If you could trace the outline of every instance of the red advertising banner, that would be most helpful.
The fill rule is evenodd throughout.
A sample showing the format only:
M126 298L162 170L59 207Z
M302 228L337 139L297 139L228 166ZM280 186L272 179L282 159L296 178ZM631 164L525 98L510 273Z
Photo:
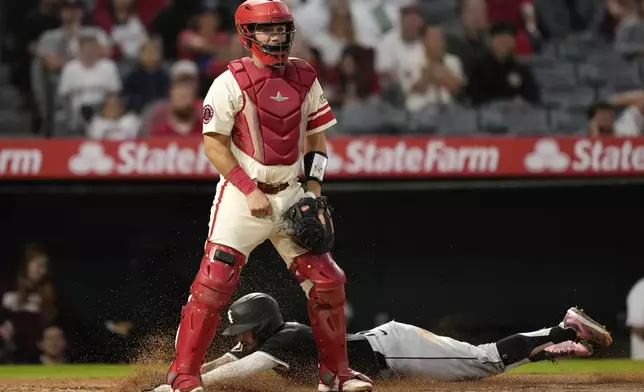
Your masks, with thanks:
M479 177L582 176L619 176L644 174L644 138L607 138L597 139L575 138L485 137L473 138L391 137L337 137L329 140L329 161L326 178L346 179L359 178ZM218 174L203 153L200 139L179 139L142 139L123 141L99 141L80 139L0 139L0 179L76 179L151 178L170 179L213 178Z

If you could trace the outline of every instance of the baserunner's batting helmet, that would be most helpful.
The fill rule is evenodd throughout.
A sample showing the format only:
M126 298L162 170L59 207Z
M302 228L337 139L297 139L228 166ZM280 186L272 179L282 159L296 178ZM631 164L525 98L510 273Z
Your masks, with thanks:
M251 293L240 298L231 305L228 311L228 318L230 325L224 330L223 335L228 336L235 336L252 330L254 338L265 339L269 337L280 327L284 324L279 305L275 299L269 295L262 293Z

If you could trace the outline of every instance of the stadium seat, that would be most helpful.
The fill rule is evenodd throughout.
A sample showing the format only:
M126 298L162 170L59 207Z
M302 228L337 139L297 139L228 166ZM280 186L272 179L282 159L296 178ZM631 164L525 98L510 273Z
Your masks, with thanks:
M577 80L575 72L575 68L572 63L560 62L551 67L539 67L534 69L533 71L539 85L545 88L553 86L573 86L577 84Z
M613 63L585 63L579 65L579 79L584 83L593 86L612 86L618 88L622 88L626 86L641 86L641 81L637 67L633 64L616 61Z
M526 56L521 56L516 59L523 64L530 67L534 70L543 68L548 69L554 68L560 61L558 58L553 55L547 55L540 54L536 55Z
M546 109L536 108L528 108L524 110L509 112L506 115L508 126L508 132L512 134L523 135L542 135L547 134L549 130L548 117Z
M587 127L587 120L585 114L580 112L572 112L564 110L553 110L550 114L550 130L554 133L564 135L575 135L584 134Z
M421 12L425 21L429 23L443 24L444 25L459 19L458 6L457 2L453 0L434 0L430 1L424 1L420 2Z
M386 113L383 113L383 106L379 100L363 100L343 106L339 113L339 122L344 134L385 134L390 132L387 125Z
M8 110L2 110L0 113L0 137L32 136L31 129L31 115Z
M9 110L16 109L18 104L18 92L13 86L5 85L4 86L0 85L0 110Z
M463 107L459 105L450 105L443 108L436 116L434 120L438 133L442 135L471 135L479 132L478 125L478 112L474 109Z
M480 127L479 127L482 132L496 134L504 134L508 132L509 128L509 124L507 119L504 115L502 110L498 107L492 106L485 106L479 110L479 119Z
M597 37L587 33L584 33L571 36L562 41L557 43L557 52L561 57L571 61L582 62L594 55L611 54L613 49L610 43Z
M595 91L592 87L584 86L553 86L542 90L542 101L545 106L549 108L558 108L581 112L585 111L595 100Z

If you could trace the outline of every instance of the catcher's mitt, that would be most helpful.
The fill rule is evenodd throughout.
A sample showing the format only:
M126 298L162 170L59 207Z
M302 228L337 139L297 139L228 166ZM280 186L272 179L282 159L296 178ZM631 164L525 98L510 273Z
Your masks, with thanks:
M287 210L284 215L285 231L297 245L310 251L315 254L324 254L330 252L334 244L334 229L331 216L332 210L326 197L323 196L318 198L305 197L301 199Z

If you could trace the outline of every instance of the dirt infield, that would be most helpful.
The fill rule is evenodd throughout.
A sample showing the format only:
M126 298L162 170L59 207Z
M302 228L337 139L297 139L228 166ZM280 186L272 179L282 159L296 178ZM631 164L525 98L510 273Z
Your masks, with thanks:
M428 381L396 381L378 382L373 390L385 392L433 392L446 391L469 392L556 392L566 391L571 392L608 392L612 391L627 392L641 391L644 384L644 374L623 374L615 375L585 374L583 375L504 375L480 381L449 383L443 383ZM0 392L61 392L65 391L82 392L137 392L157 382L159 376L145 375L138 375L124 380L101 379L0 379ZM304 387L294 386L279 378L267 376L261 376L236 382L223 383L208 389L208 392L272 392L276 391L295 392L316 391L315 387Z

